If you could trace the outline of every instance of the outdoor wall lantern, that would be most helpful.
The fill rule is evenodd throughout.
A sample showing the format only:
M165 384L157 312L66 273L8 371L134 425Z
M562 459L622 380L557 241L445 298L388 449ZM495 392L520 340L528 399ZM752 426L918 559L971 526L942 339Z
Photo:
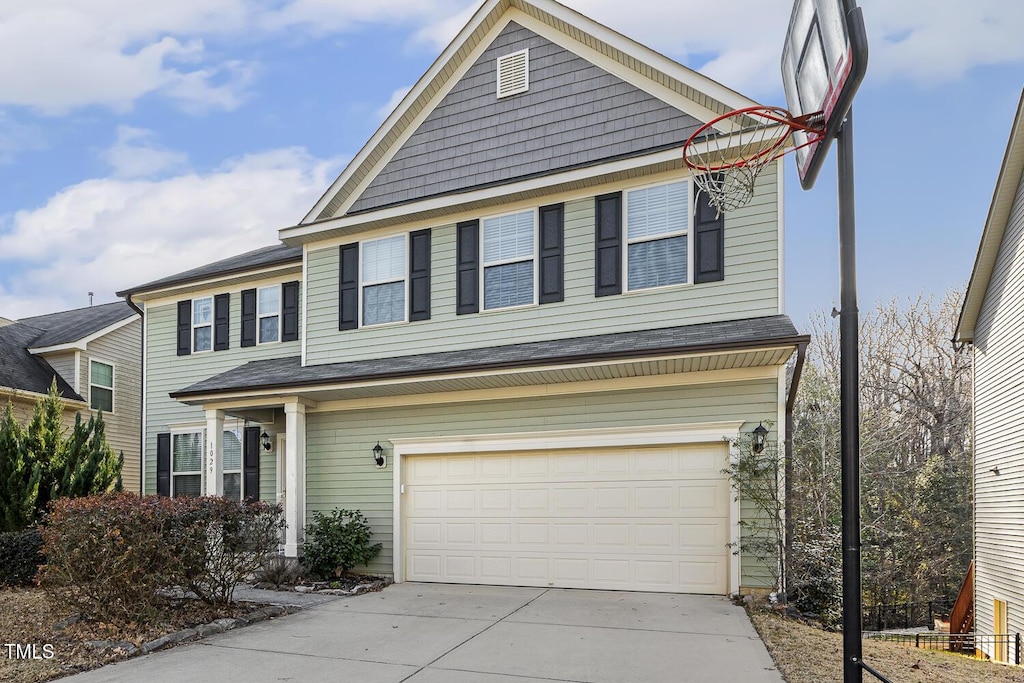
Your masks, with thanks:
M751 447L754 454L759 454L764 450L768 433L768 429L764 427L762 423L760 423L752 432L753 439Z
M384 454L384 450L378 441L376 445L372 449L375 463L377 468L384 468L386 465L386 459Z
M264 450L268 451L272 449L272 444L271 439L269 435L266 431L263 431L260 436L261 444Z

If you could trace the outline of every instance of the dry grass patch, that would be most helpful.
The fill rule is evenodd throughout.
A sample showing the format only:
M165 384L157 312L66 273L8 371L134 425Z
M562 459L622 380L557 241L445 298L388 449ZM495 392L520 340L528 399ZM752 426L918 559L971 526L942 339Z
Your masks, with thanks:
M12 683L35 683L98 667L127 657L127 652L115 650L97 650L87 646L89 641L126 641L137 646L178 630L208 623L219 618L238 617L261 606L250 603L239 603L225 607L215 608L195 600L183 600L174 604L160 621L150 624L131 623L119 625L85 621L72 623L73 612L70 608L53 603L40 588L0 588L0 681ZM43 656L43 645L51 644L54 657L47 659L18 659L9 657L6 643L35 644L38 655Z
M771 654L787 683L834 683L842 680L842 634L823 631L795 620L785 619L770 613L753 613L751 620ZM955 654L920 649L866 639L863 648L864 658L867 663L891 680L900 683L963 683L967 682L1024 683L1024 669L974 659ZM864 681L875 681L874 677L865 672Z

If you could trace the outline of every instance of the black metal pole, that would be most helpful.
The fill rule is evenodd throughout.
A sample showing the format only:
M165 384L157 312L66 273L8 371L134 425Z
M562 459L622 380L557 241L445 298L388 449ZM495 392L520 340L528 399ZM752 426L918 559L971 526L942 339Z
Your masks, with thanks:
M859 438L858 312L856 286L855 215L853 136L853 112L851 107L838 136L838 182L840 293L840 362L841 434L843 622L844 683L862 683L862 637Z

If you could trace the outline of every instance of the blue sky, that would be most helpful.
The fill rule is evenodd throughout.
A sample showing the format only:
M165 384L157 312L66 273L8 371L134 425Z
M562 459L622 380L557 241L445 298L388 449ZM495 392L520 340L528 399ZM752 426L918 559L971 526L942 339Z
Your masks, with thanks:
M276 241L276 231L300 219L480 4L456 0L182 0L164 4L131 0L8 0L0 6L0 316L14 318L88 304L87 291L94 291L97 303L114 300L114 291ZM862 0L872 50L868 75L855 103L859 281L862 310L881 300L942 292L966 283L1024 79L1024 3L988 0ZM791 5L790 0L630 0L570 0L565 4L765 104L783 104L778 63ZM838 298L834 151L812 192L801 190L791 163L786 166L786 284L788 312L802 328L811 312L830 309Z

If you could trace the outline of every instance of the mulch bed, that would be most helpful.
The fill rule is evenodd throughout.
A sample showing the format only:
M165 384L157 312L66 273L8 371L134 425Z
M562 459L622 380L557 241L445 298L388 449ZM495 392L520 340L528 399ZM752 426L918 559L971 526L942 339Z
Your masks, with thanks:
M285 612L283 608L266 608L262 605L242 602L222 607L214 607L195 600L174 600L161 620L151 623L118 624L81 620L68 608L52 602L40 588L0 588L0 681L15 683L36 683L91 669L126 658L140 651L148 651L198 637ZM22 646L20 651L5 644L9 643Z

